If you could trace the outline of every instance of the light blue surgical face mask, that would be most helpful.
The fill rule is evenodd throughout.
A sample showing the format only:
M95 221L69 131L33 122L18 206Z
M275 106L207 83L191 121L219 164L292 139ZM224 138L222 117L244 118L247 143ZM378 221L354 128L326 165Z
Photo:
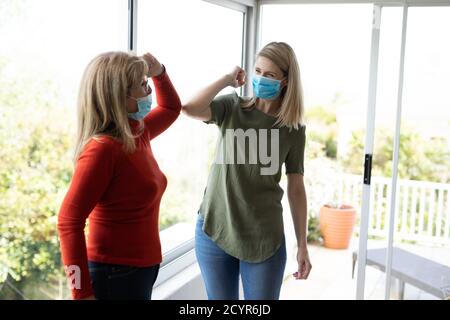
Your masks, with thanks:
M150 112L152 103L152 98L151 94L148 95L144 97L140 98L129 97L137 101L138 109L138 111L134 113L128 113L128 117L135 120L141 120Z
M252 82L253 86L253 90L256 97L263 99L274 99L278 97L281 91L281 80L272 79L258 75L253 75L253 80Z

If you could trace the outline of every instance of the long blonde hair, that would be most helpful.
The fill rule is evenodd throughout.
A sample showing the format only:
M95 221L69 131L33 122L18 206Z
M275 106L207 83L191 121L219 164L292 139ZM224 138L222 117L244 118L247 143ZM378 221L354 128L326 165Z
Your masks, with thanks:
M132 87L139 86L143 77L148 71L148 67L146 63L143 59L124 52L107 52L97 56L88 64L81 80L78 98L78 120L74 162L76 162L85 146L92 139L98 139L103 136L109 136L121 142L126 152L132 152L136 149L135 138L129 125L126 107L127 90ZM140 129L142 130L144 124L140 123Z
M285 77L287 77L287 84L282 90L280 94L281 101L281 106L276 115L277 120L274 125L281 127L285 126L290 129L294 128L297 130L299 126L304 124L304 109L303 92L300 75L300 71L296 56L292 48L287 43L281 42L271 42L262 48L256 57L264 57L270 60L282 70ZM246 108L250 108L255 107L255 104L258 98L255 96L241 104L241 107Z

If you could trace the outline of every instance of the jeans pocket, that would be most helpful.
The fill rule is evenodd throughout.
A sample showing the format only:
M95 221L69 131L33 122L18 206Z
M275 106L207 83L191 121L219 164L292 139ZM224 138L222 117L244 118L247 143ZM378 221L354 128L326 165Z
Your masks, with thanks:
M138 267L130 266L111 266L111 268L108 277L110 279L116 279L123 278L129 276L130 276L139 270L139 268Z

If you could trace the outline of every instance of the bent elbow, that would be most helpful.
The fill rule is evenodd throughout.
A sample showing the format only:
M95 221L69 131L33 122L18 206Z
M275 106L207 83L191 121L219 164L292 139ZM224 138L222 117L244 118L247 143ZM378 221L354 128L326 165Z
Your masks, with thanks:
M190 112L189 107L189 105L188 104L184 104L181 109L182 113L186 115L189 115L189 110Z
M189 104L184 104L181 109L182 113L187 116L192 117L194 116L192 108L193 107Z

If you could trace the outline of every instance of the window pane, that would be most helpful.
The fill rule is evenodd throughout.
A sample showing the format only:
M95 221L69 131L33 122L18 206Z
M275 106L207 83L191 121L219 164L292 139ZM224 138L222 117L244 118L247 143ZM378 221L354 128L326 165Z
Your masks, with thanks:
M57 212L70 182L72 171L73 137L76 120L75 113L77 92L82 73L90 60L103 51L126 50L127 18L127 0L39 0L2 0L0 6L0 36L2 43L0 50L0 272L0 299L54 299L67 297L66 282L60 262L60 250L56 232ZM7 275L11 285L1 285Z
M199 0L175 1L176 0L163 1L141 0L139 4L138 31L138 53L142 54L147 51L153 53L165 66L183 102L200 89L230 70L236 65L241 65L243 24L243 13ZM200 121L189 119L182 115L171 128L152 142L154 153L162 170L168 178L168 186L162 199L160 215L161 230L175 223L184 222L192 223L184 227L185 232L177 232L176 240L171 239L171 244L181 239L192 238L194 230L193 223L200 205L206 184L210 165L212 161L217 132L217 126L207 125ZM162 238L164 252L170 245ZM226 93L233 89L225 89L222 93Z
M352 5L263 5L261 42L260 47L272 41L283 41L292 46L298 58L305 98L306 126L307 139L305 153L305 181L308 200L309 230L309 241L319 240L319 213L322 206L329 203L339 205L346 204L355 207L358 219L361 203L363 161L363 149L365 132L371 36L372 4ZM319 246L312 246L310 251L316 253L311 262L321 269L311 272L323 275L323 281L305 282L306 287L299 291L297 281L287 280L282 286L281 299L353 299L355 294L354 283L347 277L336 277L337 274L347 274L346 263L349 254L341 255L335 254L331 268L329 253ZM287 244L292 248L288 255L286 271L293 273L297 267L295 256L295 234L292 224L288 202L285 195L283 202ZM356 243L354 236L350 248Z
M448 40L450 35L450 7L438 7L434 8L414 7L409 9L405 59L404 100L404 106L403 119L418 129L424 138L443 137L450 137L449 127L450 123L450 101L448 97L448 89L450 85L450 44ZM449 173L448 167L445 173ZM447 174L446 179L450 179Z
M409 8L408 19L408 28L405 52L404 87L399 157L399 189L397 197L397 218L396 239L411 240L421 243L432 243L447 246L450 240L450 102L448 95L450 84L450 20L450 7L435 8L429 7ZM449 266L449 255L432 255L433 260Z

